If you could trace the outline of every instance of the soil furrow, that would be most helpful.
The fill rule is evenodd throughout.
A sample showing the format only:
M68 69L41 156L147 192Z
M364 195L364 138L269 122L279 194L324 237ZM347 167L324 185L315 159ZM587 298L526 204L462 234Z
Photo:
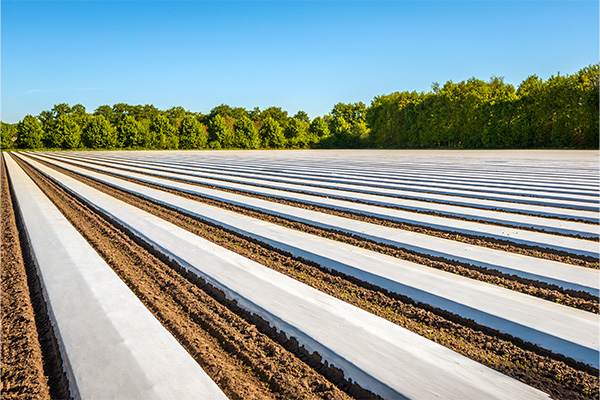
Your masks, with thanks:
M283 347L261 332L253 325L207 294L207 290L180 275L174 268L158 258L81 202L35 171L25 166L27 172L36 182L67 218L161 322L178 340L231 399L287 399L350 398L345 393Z
M69 398L68 383L62 369L62 363L37 276L36 269L31 257L19 214L15 207L10 190L3 155L1 163L1 219L2 223L1 252L2 266L1 270L2 356L1 395L3 399L21 399L25 398L62 399Z
M321 269L316 265L292 258L288 255L189 216L75 174L68 173L83 182L173 223L198 235L311 286L395 323L499 371L552 394L558 398L592 398L598 394L597 370L565 358L559 355L554 355L520 340L497 332L441 310L422 304L417 304L409 298L388 292L351 277Z
M329 230L273 215L195 195L137 181L133 179L124 179L131 182L170 193L249 216L322 237L346 243L406 260L463 276L493 284L524 293L550 301L596 313L600 312L598 298L586 292L564 289L554 285L500 272L495 270L468 264L430 256L384 244L336 230ZM103 190L116 190L119 194L124 192L54 165L50 163L42 162L44 164L102 190ZM138 202L143 199L136 197Z
M35 323L33 307L29 295L29 290L18 230L16 224L11 196L9 190L3 158L1 163L1 230L1 256L2 264L1 275L2 347L2 365L1 387L2 397L9 399L15 399L26 396L48 398L49 390L47 379L44 375L42 354Z
M379 207L435 216L473 222L490 225L501 226L543 233L547 233L542 229L531 227L525 227L513 225L506 223L493 222L476 219L471 219L459 216L448 217L447 215L433 211L416 210L399 206L376 204ZM457 207L466 209L473 208L498 212L509 214L530 215L524 212L510 211L499 209L488 209L474 205L470 206L455 204L448 204ZM403 200L416 200L436 204L447 204L443 202L423 198L415 199L411 197L397 196L388 196L394 199ZM318 197L330 198L330 196L299 190L284 188L275 188L279 190L292 193L303 193ZM188 181L169 178L164 178L187 183L195 184L202 186L238 193L236 190L219 188L215 186L193 183ZM358 199L339 199L360 204L373 205L372 203ZM316 185L305 183L295 183L293 184L308 187L317 187L327 189L331 189L331 187ZM209 178L226 182L241 183L234 180L228 179L225 175L218 178L215 177ZM570 221L591 225L599 225L596 223L579 219L567 219ZM572 235L557 233L550 233L560 236L564 236L578 238L583 238L578 235ZM544 218L556 220L566 220L557 216L544 216ZM280 183L278 181L270 179L258 178L270 182ZM357 190L343 189L349 192L364 193ZM600 238L591 239L586 237L585 240L600 241ZM239 190L239 194L253 195ZM247 185L261 187L260 185L248 183ZM119 168L119 164L114 164L113 168ZM93 164L95 160L85 160ZM65 162L69 162L69 159L60 159ZM100 161L106 162L105 159ZM184 170L181 174L185 174ZM510 201L507 203L515 203Z
M517 244L507 240L496 239L425 227L420 225L394 221L387 219L365 215L357 212L343 211L333 208L308 204L303 202L281 199L232 189L228 189L174 178L162 177L168 180L255 198L291 206L338 216L384 226L433 236L478 246L545 259L596 269L600 268L598 258L572 254L562 251L522 244ZM547 233L540 230L499 224L493 224L487 221L474 221L459 217L452 217L454 219L498 226L505 226L513 228ZM152 187L153 185L140 182L134 179L126 179L131 181ZM107 175L124 179L124 178L110 173L102 172ZM423 212L427 214L443 217L441 214ZM397 208L397 210L415 212L407 209ZM596 241L600 239L586 239L584 240ZM61 161L69 163L68 158ZM380 207L396 209L394 207ZM93 170L92 168L82 167L88 169ZM353 202L362 203L357 200Z

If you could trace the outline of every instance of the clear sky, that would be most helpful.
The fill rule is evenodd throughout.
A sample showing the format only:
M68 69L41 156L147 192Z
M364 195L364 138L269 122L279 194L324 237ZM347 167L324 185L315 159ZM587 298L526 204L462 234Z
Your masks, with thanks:
M18 1L2 0L1 8L1 117L4 122L16 122L28 114L36 115L58 103L83 104L90 113L104 103L152 104L161 109L182 105L186 110L208 113L213 107L223 103L246 108L280 106L291 115L302 108L311 118L328 113L337 102L363 102L368 105L375 96L400 91L430 91L432 82L460 81L473 77L486 80L495 75L516 86L529 75L535 74L544 79L556 73L571 74L588 65L599 61L599 6L597 1L226 1Z

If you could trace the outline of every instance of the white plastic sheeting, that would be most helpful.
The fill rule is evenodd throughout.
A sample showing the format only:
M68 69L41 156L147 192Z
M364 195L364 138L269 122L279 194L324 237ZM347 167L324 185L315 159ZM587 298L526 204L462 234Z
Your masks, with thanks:
M592 203L586 203L584 209L572 209L557 206L564 206L564 203L560 201L555 202L553 206L545 205L525 204L517 202L501 201L496 200L472 198L453 195L444 195L420 192L413 192L404 190L394 189L385 190L381 189L375 190L378 186L372 187L366 190L360 186L348 185L353 186L354 190L361 190L366 193L381 194L415 200L422 200L460 206L493 210L497 210L534 215L557 218L580 220L591 222L598 222L598 206ZM309 182L299 181L295 178L278 178L275 180L290 183L308 184ZM326 187L333 188L342 187L340 183L335 183ZM97 157L91 155L85 155L85 159L93 159ZM221 166L217 171L227 170L227 167ZM254 177L265 174L255 173ZM67 155L61 154L61 156L72 157L71 155ZM344 188L348 190L349 186ZM323 186L322 182L319 185Z
M466 184L448 182L443 185L432 185L428 183L415 182L407 184L400 181L379 176L369 178L356 174L348 176L342 172L332 176L328 173L316 173L299 171L296 166L278 166L274 174L270 169L265 170L265 166L255 167L251 164L241 163L237 166L219 164L213 165L195 162L190 166L202 166L202 169L210 170L220 173L247 171L272 179L276 177L290 177L296 179L300 182L304 180L310 180L328 182L338 184L352 184L391 188L423 193L444 194L485 199L499 200L544 205L555 205L572 208L595 206L586 203L597 203L598 199L597 193L557 193L544 188L504 189L487 186L478 187Z
M129 170L161 176L169 176L161 172L173 173L178 179L207 184L217 187L230 188L245 192L263 194L262 188L283 189L272 194L265 193L270 196L333 207L344 205L352 211L366 214L375 213L381 217L420 225L435 226L445 229L452 229L448 224L455 224L454 228L476 235L494 235L493 231L487 233L480 224L464 224L460 227L446 218L417 215L413 213L360 207L355 204L341 203L332 203L329 198L364 202L370 204L399 208L423 212L434 212L449 217L456 217L504 225L530 228L568 235L578 235L584 237L597 239L600 233L598 226L570 221L481 209L449 205L417 200L409 200L386 196L387 194L394 196L394 192L386 189L369 188L351 185L337 184L335 189L320 186L318 182L308 181L301 185L255 178L257 174L241 173L237 176L203 172L191 167L177 168L161 163L145 163L121 161L103 162L96 159L67 157L68 161L80 160L120 168L122 166L137 167ZM288 191L328 197L326 200L292 194ZM590 219L597 219L597 214L593 214ZM227 182L237 183L242 185L232 185Z
M597 317L590 313L563 306L502 288L362 249L293 230L277 225L199 203L155 189L99 174L91 174L90 177L146 198L157 201L201 218L207 221L253 238L307 260L316 262L325 267L348 274L391 291L406 295L414 299L452 312L481 324L533 343L555 352L598 367L598 332L600 328ZM32 162L34 166L44 173L63 183L65 178L48 167ZM598 271L588 269L591 278L599 279Z
M547 188L563 188L585 190L587 186L599 188L598 176L599 170L597 160L599 151L550 151L546 150L540 151L445 151L441 150L423 151L392 150L388 151L376 150L324 150L318 151L229 151L225 153L217 151L203 151L200 159L195 151L160 151L160 158L178 162L218 166L232 166L253 167L279 173L289 170L299 172L332 176L350 175L354 177L374 177L378 180L383 178L396 180L406 178L448 183L459 182L494 184L528 185ZM158 152L124 152L100 153L115 158L155 159Z
M586 291L596 295L600 292L600 283L598 279L598 270L574 266L547 260L476 246L430 236L344 218L249 197L130 172L124 172L115 168L96 166L98 170L105 171L137 180L156 184L189 193L197 194L229 203L242 206L328 229L333 229L346 232L372 240L429 255L467 263L553 284L569 289ZM56 164L91 177L90 171L55 161L51 161Z
M19 210L24 222L26 235L30 244L50 316L58 341L72 396L77 399L206 399L227 399L224 394L193 359L144 306L15 162L7 155L6 163Z
M216 170L221 174L230 174L235 175L249 171L256 176L272 179L289 177L302 180L312 180L342 184L342 180L336 183L334 179L340 178L348 180L354 184L355 180L363 182L365 186L376 185L381 182L393 184L402 184L407 190L416 187L453 189L458 188L473 191L481 191L531 196L572 199L569 195L582 196L580 200L589 201L589 197L597 196L597 191L584 187L568 187L530 184L518 184L503 181L475 180L464 181L456 177L446 180L418 175L403 176L399 177L391 173L376 169L369 165L362 171L351 171L319 164L308 167L292 163L269 165L246 162L233 164L227 163L226 167L221 163L204 163L197 159L189 162L180 162L173 160L168 164L173 165L178 165L185 168L195 168L199 170ZM136 156L133 160L141 162ZM128 160L128 157L118 159Z
M437 398L488 399L521 399L550 398L545 394L477 363L381 318L325 294L205 240L154 216L104 194L64 175L53 172L63 185L139 237L223 291L229 299L236 300L239 306L260 316L274 326L294 338L310 352L317 352L324 360L342 370L347 378L385 398L430 399Z
M296 201L307 204L327 207L342 211L349 211L363 215L381 218L393 221L407 223L453 232L502 240L507 240L514 243L540 247L592 257L598 257L600 248L597 242L542 233L525 230L472 222L392 209L342 200L331 199L327 197L315 196L308 194L294 193L283 190L271 189L238 183L224 182L219 180L188 176L166 171L155 172L135 167L121 167L121 169L150 174L154 176L180 179L194 183L199 183L227 189L237 190L269 197ZM588 228L589 232L597 238L598 234L598 227L586 224L578 224L583 229ZM80 162L71 159L72 164ZM360 199L361 195L359 194L353 197ZM110 166L109 162L101 165Z

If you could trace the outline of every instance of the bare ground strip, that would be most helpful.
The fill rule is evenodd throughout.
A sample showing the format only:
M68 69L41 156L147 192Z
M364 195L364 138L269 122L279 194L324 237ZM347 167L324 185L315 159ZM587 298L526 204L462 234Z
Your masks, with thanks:
M195 359L224 392L231 399L288 399L349 398L351 397L276 341L271 338L230 308L226 303L224 297L204 283L192 277L184 277L169 265L85 205L33 170L25 167L27 172L74 226L117 273L121 278ZM344 387L344 383L341 379L339 386Z
M496 239L432 228L421 225L395 221L384 218L371 216L355 212L340 210L333 208L273 197L237 190L225 188L169 177L160 177L167 180L259 199L296 207L389 227L424 234L474 245L498 250L545 259L596 269L600 268L598 259L593 257L571 254L567 252L535 246L514 243L508 240ZM446 218L480 223L490 225L501 226L544 233L549 233L538 229L529 229L523 227L492 223L485 221L470 220L458 216L450 218L437 213L419 212L425 214ZM171 191L158 185L141 182L135 179L127 178L103 171L103 174L130 181L150 187ZM406 210L401 208L380 206L380 207L396 209L403 211L418 212L413 210ZM77 165L78 167L94 171L93 168ZM60 159L64 162L71 163L69 159ZM596 241L600 239L595 240L587 238L584 240ZM142 173L149 176L154 176L148 173ZM363 203L355 199L356 203ZM578 237L570 235L565 235L571 237ZM44 162L47 166L51 164ZM113 166L118 169L118 165Z
M324 229L319 227L287 219L279 216L266 213L216 200L130 179L125 180L181 196L186 198L239 213L248 216L274 223L293 229L353 245L402 259L493 284L572 307L599 314L599 305L598 298L586 292L562 289L558 286L505 273L495 270L427 255L381 243L367 239L341 231ZM105 187L111 190L111 195L125 192L56 166L50 163L41 162L48 166L100 189ZM356 216L340 213L339 216L357 219ZM523 252L520 247L513 245L515 252ZM138 202L144 199L136 196Z
M400 295L392 294L348 276L333 273L306 262L294 259L285 254L178 212L131 195L83 177L77 177L82 181L180 226L194 233L318 289L389 320L506 374L552 394L558 398L594 398L598 393L597 370L547 352L522 341L477 325L449 313L413 301ZM38 181L55 188L59 194L60 189L37 173L29 170ZM67 196L63 191L62 197Z
M1 221L2 226L1 239L1 317L2 331L1 350L2 362L1 385L1 398L6 399L22 399L26 398L55 399L69 398L68 385L62 369L62 364L37 276L36 269L31 257L21 221L15 207L10 189L3 157L1 163Z

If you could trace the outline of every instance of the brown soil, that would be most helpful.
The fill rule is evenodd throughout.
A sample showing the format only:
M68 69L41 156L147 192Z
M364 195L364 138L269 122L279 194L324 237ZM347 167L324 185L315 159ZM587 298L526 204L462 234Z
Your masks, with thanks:
M433 236L473 245L541 258L592 268L599 269L598 259L590 257L575 255L551 249L514 243L506 240L495 239L429 228L420 225L398 222L353 212L339 210L322 206L312 205L298 201L294 201L259 195L236 190L226 189L213 186L181 181L181 182L242 195L292 206L365 222L384 226ZM168 179L176 181L176 179Z
M161 190L211 205L284 226L293 229L339 241L413 262L493 284L541 298L550 301L591 312L596 313L600 312L599 302L597 297L585 292L562 289L555 285L507 274L491 269L429 256L383 244L339 231L329 230L290 220L277 216L183 192L141 182L131 179L126 180L149 187ZM110 188L92 179L87 178L48 163L42 162L48 166L54 168L66 174L117 197L119 193L126 193L116 189ZM143 199L136 196L136 202ZM123 201L132 201L124 197Z
M163 178L169 180L246 196L324 213L361 221L414 232L457 241L464 243L535 257L596 269L600 268L598 258L576 255L561 251L541 247L518 244L505 240L495 239L430 228L414 224L392 221L384 218L374 217L358 213L320 206L312 205L298 201L287 200L250 193L243 191L224 188L172 178ZM513 227L509 225L495 224L485 221L471 221L491 225ZM134 179L127 180L152 187L153 185L142 183ZM382 206L382 207L414 212L400 208ZM449 218L436 213L424 213L426 214ZM110 173L105 174L123 179L124 178ZM451 219L456 219L468 221L467 219L457 217ZM61 161L69 163L68 158ZM528 230L543 232L535 229ZM114 168L120 168L116 164ZM524 229L520 227L513 228ZM82 167L88 169L92 168Z
M453 216L452 219L457 219L485 224L496 225L545 233L545 230L532 227L524 227L513 225L509 223L492 223L488 221L464 218L464 217ZM432 211L415 210L396 206L378 205L380 207L430 215L444 217L448 216ZM281 188L277 190L280 190L293 193L304 193L319 197L324 197L328 198L330 196L316 194L305 191ZM523 212L519 212L507 211L503 209L489 209L493 211L511 214L531 215ZM295 183L296 185L310 187L322 187L327 189L328 187L319 184ZM210 178L227 182L235 182L225 174L218 178ZM568 219L571 221L592 225L598 225L598 223L576 219ZM436 201L420 198L419 201L430 203L434 203L447 204L440 201ZM488 209L474 205L470 206L454 205L453 206L464 208L479 208L484 210ZM362 204L372 204L367 201L343 199ZM392 198L411 200L416 200L413 198L399 196L395 196ZM564 218L549 216L543 218L560 220L564 220ZM580 238L580 235L565 235L554 233L558 235ZM100 162L98 160L88 159L87 162L94 163ZM600 241L600 238L592 239L586 238L587 240ZM140 165L140 168L151 168L146 165ZM273 181L268 178L260 178L269 181ZM62 160L66 162L70 162L67 158ZM259 186L254 184L247 184L251 186ZM513 201L505 201L509 203L516 203ZM119 168L118 164L113 167ZM182 182L191 183L186 181L182 180ZM343 189L352 192L350 189ZM226 189L218 188L221 190L228 190ZM208 188L213 186L206 185Z
M347 302L393 322L503 373L552 394L556 398L570 399L585 398L598 398L598 370L558 355L552 354L520 340L497 332L441 310L422 304L417 304L409 298L394 294L347 276L330 272L239 236L232 233L169 209L79 176L82 181L158 216L231 250Z
M2 262L1 275L1 297L2 331L1 350L2 362L1 385L1 395L3 399L63 399L69 397L68 386L62 370L62 365L38 282L34 264L31 259L23 232L18 227L20 220L16 215L6 173L4 162L2 155L1 166L1 257Z
M150 253L143 247L89 208L31 169L26 167L28 173L76 228L117 273L121 278L185 348L228 396L233 399L342 399L350 397L339 388L268 336L262 333L253 325L238 315L216 299L215 291L195 278L196 285L178 273L174 268Z

